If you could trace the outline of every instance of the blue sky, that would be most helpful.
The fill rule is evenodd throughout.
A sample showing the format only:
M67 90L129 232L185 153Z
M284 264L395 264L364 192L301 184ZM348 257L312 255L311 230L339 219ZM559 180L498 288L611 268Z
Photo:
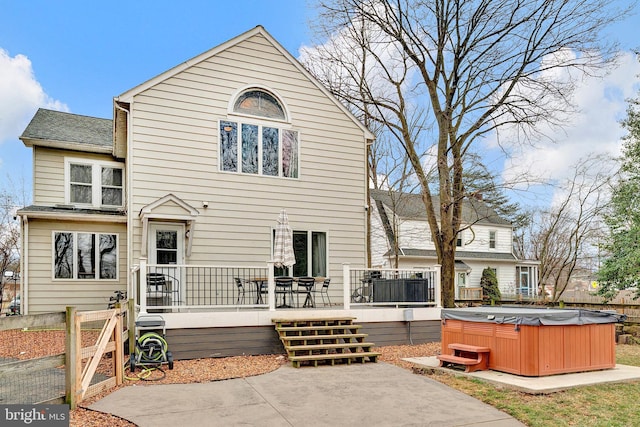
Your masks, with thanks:
M27 186L31 186L31 153L18 138L39 106L103 118L112 118L112 98L161 73L258 25L262 25L295 57L302 44L310 43L307 19L313 15L305 0L163 1L118 1L100 2L88 1L0 0L0 185L7 185L7 174L16 182L23 176Z
M291 53L297 57L300 46L309 45L311 38L308 21L315 13L306 0L162 1L122 1L98 2L88 1L0 0L0 186L8 186L8 175L15 184L23 180L29 192L31 185L31 152L17 139L38 107L58 109L84 115L107 118L112 117L112 98L170 68L258 25L262 25ZM576 129L568 128L567 139L584 144L584 135L594 135L593 129L584 129L584 123L591 123L594 116L599 118L598 127L608 132L598 134L599 140L606 140L610 150L618 149L621 132L617 122L624 112L624 98L637 94L640 70L638 62L630 53L630 49L640 47L640 17L635 14L613 28L606 36L616 38L628 55L610 78L598 85L587 84L579 96L590 104L598 104L598 99L614 97L605 118L597 108L576 122ZM565 151L573 151L571 144L566 144Z

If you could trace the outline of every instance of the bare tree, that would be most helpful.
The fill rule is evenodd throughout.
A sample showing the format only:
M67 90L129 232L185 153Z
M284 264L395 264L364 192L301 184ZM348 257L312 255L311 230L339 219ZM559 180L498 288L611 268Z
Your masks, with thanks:
M624 16L625 11L613 8L608 0L443 0L423 1L401 0L321 0L317 31L328 41L307 56L307 67L342 100L385 127L399 141L409 160L420 188L439 263L442 267L442 304L447 307L453 307L456 239L460 230L462 201L468 196L463 179L464 160L480 138L493 134L505 126L519 129L518 138L536 136L536 126L543 123L561 126L571 108L570 96L576 79L587 73L596 73L606 70L614 58L615 46L604 42L599 33L606 25ZM438 182L431 187L424 166L424 146L433 146Z
M10 271L15 275L20 272L19 265L19 249L20 235L19 224L16 215L16 210L19 208L18 201L19 196L10 192L8 188L0 189L0 308L3 303L5 279L5 272Z
M528 245L525 251L527 256L540 261L539 289L551 288L551 301L558 301L567 288L572 276L581 265L591 258L590 252L597 248L597 243L602 236L603 226L602 215L607 207L611 183L615 176L615 165L613 160L597 156L578 161L574 167L572 177L568 179L556 194L560 195L550 209L537 212L525 239Z

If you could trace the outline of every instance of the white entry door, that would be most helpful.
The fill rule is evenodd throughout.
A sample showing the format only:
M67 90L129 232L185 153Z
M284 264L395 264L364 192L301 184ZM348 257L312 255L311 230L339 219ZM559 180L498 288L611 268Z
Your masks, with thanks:
M149 264L158 266L150 268L150 272L161 273L166 275L167 283L170 289L172 305L180 304L183 300L184 290L184 283L181 269L177 267L168 267L172 265L182 265L184 262L184 252L185 228L183 224L161 223L151 223L149 237Z

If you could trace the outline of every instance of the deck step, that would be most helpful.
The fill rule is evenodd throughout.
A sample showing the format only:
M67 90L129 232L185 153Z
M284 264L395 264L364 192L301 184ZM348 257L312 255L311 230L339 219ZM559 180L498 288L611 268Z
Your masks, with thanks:
M352 325L345 325L323 326L302 326L298 327L292 326L283 327L281 326L276 328L277 331L286 332L295 332L299 331L304 332L309 331L307 332L330 330L347 330L345 329L354 330L361 329L361 325Z
M355 317L327 317L329 318L297 319L272 319L272 323L281 324L291 324L304 323L308 324L313 323L324 323L326 324L340 322L342 323L347 322L349 323L356 319Z
M343 363L350 364L354 361L361 363L371 362L375 363L380 355L380 353L372 352L360 352L356 353L337 353L317 355L291 356L289 358L294 367L300 367L302 362L309 362L317 367L320 362L328 362L332 365L339 363Z
M285 349L298 351L321 350L325 350L323 349L332 350L338 349L357 348L365 348L369 349L375 345L374 343L364 343L357 342L353 343L347 343L325 344L321 344L301 345L289 346Z
M324 340L337 340L358 339L362 340L368 336L368 334L362 333L340 333L342 334L318 335L294 335L280 336L281 341L310 341L317 340L315 341Z
M290 347L286 348L287 353L289 357L298 356L315 356L337 354L341 354L372 353L371 346L344 345L340 347L318 346L307 346L307 348Z
M360 363L375 362L380 354L370 350L376 344L364 341L368 334L358 332L362 326L353 324L354 317L338 317L336 318L308 319L273 319L275 328L293 366L298 368L303 364L310 364L314 366L321 364L330 364L360 362Z

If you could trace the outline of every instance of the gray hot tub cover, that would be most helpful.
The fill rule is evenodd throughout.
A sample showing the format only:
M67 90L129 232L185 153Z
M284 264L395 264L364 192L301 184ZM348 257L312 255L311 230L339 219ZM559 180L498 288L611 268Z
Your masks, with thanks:
M466 321L503 324L529 325L533 326L550 325L579 325L617 323L626 320L626 315L617 313L613 311L603 311L580 309L536 308L483 306L466 308L446 309L441 309L441 318L446 321L448 319Z

